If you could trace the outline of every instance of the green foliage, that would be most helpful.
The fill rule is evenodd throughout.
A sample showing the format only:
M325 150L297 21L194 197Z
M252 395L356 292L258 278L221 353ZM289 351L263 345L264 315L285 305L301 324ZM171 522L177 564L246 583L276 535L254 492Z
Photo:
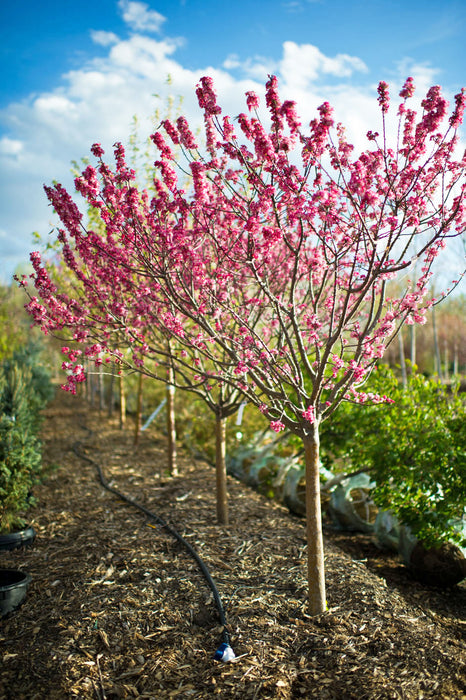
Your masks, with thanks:
M29 391L27 379L27 371L23 372L16 364L11 363L8 368L2 368L1 378L0 417L0 530L7 531L12 527L22 523L16 514L27 507L29 494L34 480L34 475L39 471L40 463L40 453L34 431L27 399Z
M455 528L453 521L462 519L466 503L466 403L455 387L450 388L416 373L408 378L408 386L404 389L389 369L382 367L371 378L371 390L390 396L395 402L389 405L359 406L347 404L341 406L331 420L322 425L321 438L326 466L333 467L337 462L346 471L366 469L377 484L372 496L379 507L390 510L427 546L435 546L449 540L461 543L462 538Z
M25 298L23 291L17 288L15 284L10 286L0 286L0 362L6 358L10 358L31 336L36 337L40 337L40 330L30 328L30 319L24 310Z
M39 348L32 345L16 352L10 360L4 361L0 368L0 531L8 532L25 524L20 514L32 503L31 489L38 480L41 472L41 447L37 435L40 423L40 410L51 397L53 391L47 371L37 363Z
M32 341L24 346L14 354L14 360L22 366L29 368L31 372L31 386L41 404L41 408L53 398L55 390L51 381L51 374L48 368L42 364L42 358L43 348L41 344L37 342Z
M16 350L13 354L11 363L7 361L3 363L4 368L8 368L10 365L21 367L27 381L27 401L29 410L30 418L33 422L36 430L41 421L40 412L53 397L55 390L51 381L51 377L49 369L43 365L41 358L43 351L43 347L41 343L34 341L30 342Z

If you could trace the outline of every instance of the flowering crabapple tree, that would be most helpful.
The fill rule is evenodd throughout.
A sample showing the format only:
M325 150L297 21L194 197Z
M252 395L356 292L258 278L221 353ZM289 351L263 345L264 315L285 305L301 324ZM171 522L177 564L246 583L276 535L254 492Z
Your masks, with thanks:
M218 379L235 364L242 393L268 417L274 431L287 429L301 437L305 447L309 604L312 615L324 611L326 603L320 506L319 453L319 427L344 400L360 403L388 402L391 398L363 392L363 383L403 324L425 323L425 313L432 303L427 294L433 263L450 238L465 231L465 157L456 161L457 132L465 107L464 90L455 99L455 106L444 130L440 130L449 106L437 86L431 88L422 102L421 116L408 106L415 87L409 77L400 92L394 143L388 143L389 85L379 83L380 133L368 132L369 148L356 157L341 125L335 126L330 105L324 102L306 135L302 129L292 101L281 102L275 77L266 84L266 104L271 115L268 129L259 116L259 98L252 92L247 93L248 114L238 115L239 133L218 106L211 79L203 78L198 87L198 100L204 112L207 154L201 154L185 121L161 124L173 143L184 147L195 187L189 198L176 185L171 151L160 131L153 137L161 152L160 173L171 193L170 204L179 213L189 206L190 218L179 239L180 246L202 251L203 259L218 260L227 295L219 295L217 279L198 275L194 293L179 283L186 274L186 259L181 266L157 270L155 275L180 313L198 325L199 332L224 348L228 362L217 366ZM179 232L178 222L165 216L165 231ZM388 293L388 282L399 280L398 293ZM225 319L233 320L240 333L232 334ZM165 260L163 247L157 259Z
M308 559L309 610L312 615L325 611L326 602L319 477L319 427L345 401L377 404L391 399L363 391L364 382L403 323L423 323L431 302L426 293L434 262L449 238L464 232L465 158L455 161L456 133L464 112L465 94L459 94L445 129L441 130L448 106L438 87L431 88L423 101L420 116L408 106L415 89L410 77L401 89L394 143L388 143L389 96L387 83L379 83L378 97L381 113L381 133L368 132L368 148L356 157L341 125L335 125L331 106L324 102L306 132L302 127L293 102L280 100L275 76L266 85L267 126L260 116L259 96L247 92L248 111L237 116L238 128L227 115L222 117L210 78L201 79L197 92L205 123L205 147L201 150L185 119L165 120L152 138L160 153L154 172L155 196L150 199L137 191L117 149L117 169L108 192L97 183L94 169L84 172L77 189L88 198L109 197L100 210L106 222L108 253L103 254L102 241L94 248L104 275L110 275L104 294L123 278L122 291L106 308L96 332L108 351L113 342L116 315L119 335L126 333L134 344L134 363L141 362L148 350L143 331L151 322L137 326L136 319L159 318L166 332L186 353L195 340L199 380L212 387L233 387L268 417L273 431L289 430L303 439L306 467L306 520ZM35 265L34 281L40 298L32 297L28 308L44 330L60 316L54 305L62 302L56 290L50 290L40 262ZM77 249L82 245L77 229L81 227L72 200L58 187L47 191ZM184 153L186 170L192 174L192 188L184 189L178 183L179 156L175 156L163 133ZM69 328L75 328L81 308L70 308ZM396 294L388 292L389 281L399 278ZM90 337L78 330L76 339L89 344ZM101 161L100 174L106 182L109 170ZM70 245L64 240L63 252L69 257ZM101 148L95 145L93 154L101 158ZM95 282L79 278L84 287Z
M122 370L135 371L166 382L168 386L186 389L202 398L216 418L216 471L217 519L220 524L228 524L228 508L226 466L226 419L237 411L243 399L240 388L233 382L212 383L210 377L217 361L224 365L224 349L212 345L209 353L199 351L204 342L197 328L185 319L182 325L170 300L152 273L153 262L138 231L151 230L155 227L153 208L161 210L167 195L165 183L156 181L158 188L149 208L147 190L137 191L135 172L127 166L123 148L119 143L115 149L115 173L103 159L103 150L96 144L92 151L99 159L98 171L89 165L75 181L77 189L87 201L89 227L84 226L82 214L68 193L59 185L44 188L63 225L57 234L60 247L59 266L44 263L39 253L32 253L33 278L41 300L31 296L27 309L45 333L50 333L71 344L61 348L67 358L61 366L69 374L64 389L76 393L76 385L87 378L82 361L83 355L98 366L107 362L109 370L115 361ZM217 360L216 352L222 356Z

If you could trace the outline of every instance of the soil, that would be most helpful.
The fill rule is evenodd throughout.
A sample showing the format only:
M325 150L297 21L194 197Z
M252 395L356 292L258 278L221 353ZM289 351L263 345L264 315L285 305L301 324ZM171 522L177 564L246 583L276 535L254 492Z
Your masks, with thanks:
M229 477L230 526L216 525L213 467L185 453L179 455L180 477L167 476L167 440L161 432L145 431L135 450L131 426L120 432L117 419L89 407L83 400L61 392L46 410L43 429L44 463L53 469L35 491L36 505L28 512L38 537L31 548L0 553L0 567L28 570L33 579L22 607L0 621L0 698L36 700L147 698L260 698L375 699L466 698L466 582L446 590L426 586L414 581L395 555L378 550L369 536L337 532L325 521L326 570L328 611L317 617L308 617L304 526L302 519ZM194 560L164 528L101 486L94 462L100 465L111 485L168 521L194 547L210 569L225 607L235 660L226 664L213 658L223 636L211 591ZM78 441L80 450L92 463L72 451Z

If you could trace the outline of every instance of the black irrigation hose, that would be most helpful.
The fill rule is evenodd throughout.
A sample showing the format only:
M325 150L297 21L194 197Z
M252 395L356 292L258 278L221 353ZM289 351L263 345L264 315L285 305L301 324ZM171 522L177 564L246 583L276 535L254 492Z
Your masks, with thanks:
M110 485L104 476L101 466L81 452L79 448L81 443L75 442L72 448L77 456L96 467L101 484L107 490L112 493L125 502L141 511L151 519L155 521L180 542L196 561L212 592L219 616L222 627L222 643L215 653L214 658L218 660L227 661L232 660L235 656L230 644L230 637L228 632L225 611L216 585L207 567L196 551L188 541L183 538L180 534L161 517L119 491Z

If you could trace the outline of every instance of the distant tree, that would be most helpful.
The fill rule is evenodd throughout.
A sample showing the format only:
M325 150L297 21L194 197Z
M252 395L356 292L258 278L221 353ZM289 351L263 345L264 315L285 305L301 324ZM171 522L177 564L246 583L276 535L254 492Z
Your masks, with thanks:
M432 313L427 314L425 326L411 326L409 335L404 334L404 352L411 364L417 366L418 370L428 375L438 374L438 365L440 361L445 378L453 376L457 377L466 374L466 298L464 294L456 294L440 301L442 302L435 306L436 332L438 353L436 358ZM388 349L385 359L393 368L400 363L400 354L394 345Z

